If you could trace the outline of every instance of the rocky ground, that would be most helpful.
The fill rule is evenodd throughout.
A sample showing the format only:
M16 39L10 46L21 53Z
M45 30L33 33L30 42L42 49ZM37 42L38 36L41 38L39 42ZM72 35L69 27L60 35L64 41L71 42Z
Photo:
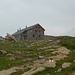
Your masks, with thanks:
M26 43L25 42L17 45L18 44L15 44L11 43L11 45L10 49L12 49L12 47L20 47L15 49L21 49L16 51L10 50L12 51L6 50L0 50L0 52L1 56L5 54L5 56L9 57L8 58L4 60L9 60L13 62L15 65L17 61L17 64L21 63L20 65L16 65L9 67L11 68L4 69L4 68L0 71L0 75L55 75L55 74L58 75L75 75L75 71L73 69L73 72L66 72L67 68L69 68L75 64L75 60L74 59L70 60L72 59L68 59L70 58L70 54L74 52L75 51L70 50L65 47L61 46L58 42L52 41L46 41L42 40L40 41L33 41ZM10 63L8 63L8 65L13 65ZM53 62L50 62L50 60L53 60ZM47 68L49 68L48 70L47 72ZM74 66L72 69L75 68ZM65 73L65 74L63 73L64 71ZM25 48L24 50L22 49ZM54 72L54 74L53 73L51 72Z

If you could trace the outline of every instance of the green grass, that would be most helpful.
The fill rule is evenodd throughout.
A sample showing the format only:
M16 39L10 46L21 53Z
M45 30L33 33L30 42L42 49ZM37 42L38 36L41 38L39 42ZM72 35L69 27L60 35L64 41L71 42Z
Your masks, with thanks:
M48 73L51 75L68 75L66 74L70 73L75 70L75 62L72 61L75 59L75 54L73 52L69 55L70 56L62 60L58 60L56 64L56 67L55 68L47 67L46 68L44 71L33 74L34 75L44 75ZM61 69L61 67L64 62L71 62L73 64L69 67L64 69L60 72L56 72L56 74L55 71L57 71L60 67Z
M62 41L61 44L62 45L70 49L75 49L75 38L70 39L65 41Z
M45 47L50 46L55 44L51 44L55 41L48 41L42 40L40 43L40 40L28 40L30 41L18 42L0 41L0 50L3 50L7 52L6 54L2 55L0 55L0 70L6 69L16 66L14 67L22 65L27 65L29 63L33 63L33 61L38 59L38 56L42 56L49 57L54 55L58 55L56 54L52 54L50 53L54 51L47 51L45 50L54 49L56 51L58 47L53 47L42 50L39 50L37 49ZM72 61L75 60L75 53L71 52L68 56L70 57L68 57L63 60L61 60L57 61L56 65L57 65L55 68L47 67L46 68L44 71L40 72L39 72L33 75L44 75L48 73L51 75L64 75L68 74L68 73L73 71L74 69L75 71L75 63ZM75 49L75 38L72 38L72 39L64 41L63 41L58 45L62 44L61 45L66 47L70 49ZM59 73L55 73L55 71L57 71L60 67L61 69L61 67L64 62L70 62L73 64L69 67L64 69L60 72ZM17 72L10 74L13 75L20 75L26 71L30 70L29 69L25 69L23 70L17 70ZM14 57L16 59L14 60L10 60L9 61L10 57ZM33 59L30 61L22 61L29 58L29 59ZM11 53L12 55L7 56L7 54L8 54ZM38 42L38 44L35 43ZM34 46L31 45L34 44ZM18 53L19 52L21 53Z
M47 42L49 45L50 42L42 40L42 44L38 45L38 44L34 46L31 46L31 44L36 42L40 42L40 40L31 40L23 42L18 42L4 41L0 41L0 50L3 50L7 52L8 53L3 55L0 55L0 70L7 69L11 67L22 65L29 63L31 63L33 60L37 60L38 58L38 56L49 56L47 55L51 52L47 52L44 50L38 50L38 48L40 48L44 46L47 46ZM26 62L23 61L24 59L28 59L26 58L31 58L32 60L32 61ZM16 59L14 60L10 60L9 61L10 57L14 57ZM8 56L6 55L8 54L10 53L13 54ZM22 53L17 53L17 51L20 52ZM32 47L27 47L30 46ZM32 55L27 55L30 54Z

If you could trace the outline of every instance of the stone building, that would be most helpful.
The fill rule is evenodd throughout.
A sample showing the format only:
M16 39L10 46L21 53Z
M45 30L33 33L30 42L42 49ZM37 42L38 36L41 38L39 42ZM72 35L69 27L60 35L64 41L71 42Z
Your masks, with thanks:
M43 40L44 38L44 33L45 29L39 24L35 24L35 25L28 27L26 25L26 28L17 30L18 31L11 35L15 37L17 41L21 41L30 40L41 40L39 39Z

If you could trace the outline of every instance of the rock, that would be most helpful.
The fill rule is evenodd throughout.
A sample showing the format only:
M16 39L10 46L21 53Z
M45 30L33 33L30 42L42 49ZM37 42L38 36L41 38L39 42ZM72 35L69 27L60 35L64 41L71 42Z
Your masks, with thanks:
M32 58L29 58L21 60L24 62L28 62L34 60Z
M9 61L10 60L15 60L15 58L14 57L10 57Z
M75 60L72 61L75 62Z
M27 46L29 48L32 46Z
M13 41L17 42L16 38L13 36L7 33L7 36L5 38L6 40Z
M10 56L14 54L9 53L6 55Z
M40 68L35 69L37 68L32 68L32 69L22 74L23 75L32 75L38 72L40 72L46 69L44 68L46 67L38 67Z
M41 59L46 58L44 56L40 56L37 58Z
M7 52L3 50L0 50L0 55L6 54Z
M66 63L63 63L62 68L66 68L70 66L72 64L68 62L64 62Z
M46 67L51 67L55 68L56 66L56 62L55 61L53 62L48 62L50 61L46 62L40 65Z
M63 71L62 70L62 68L60 68L56 71L59 72Z
M60 47L60 49L59 47L57 52L68 55L70 53L70 49L69 51L68 49L64 47Z
M11 67L13 68L8 68L10 69L0 71L0 75L9 75L13 73L14 72L16 72L16 67Z
M16 51L17 54L21 54L21 51Z

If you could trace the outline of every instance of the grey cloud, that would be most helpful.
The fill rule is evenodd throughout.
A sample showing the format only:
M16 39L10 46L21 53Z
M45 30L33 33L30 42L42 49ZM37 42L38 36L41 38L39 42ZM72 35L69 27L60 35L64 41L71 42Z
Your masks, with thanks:
M7 32L11 34L16 31L16 29L21 27L23 28L27 25L29 26L34 24L36 23L40 23L46 30L45 34L46 32L46 34L59 35L64 35L65 33L68 34L69 30L71 30L74 26L75 28L75 9L74 11L75 7L75 0L0 0L0 29L1 35L3 35L4 36Z

